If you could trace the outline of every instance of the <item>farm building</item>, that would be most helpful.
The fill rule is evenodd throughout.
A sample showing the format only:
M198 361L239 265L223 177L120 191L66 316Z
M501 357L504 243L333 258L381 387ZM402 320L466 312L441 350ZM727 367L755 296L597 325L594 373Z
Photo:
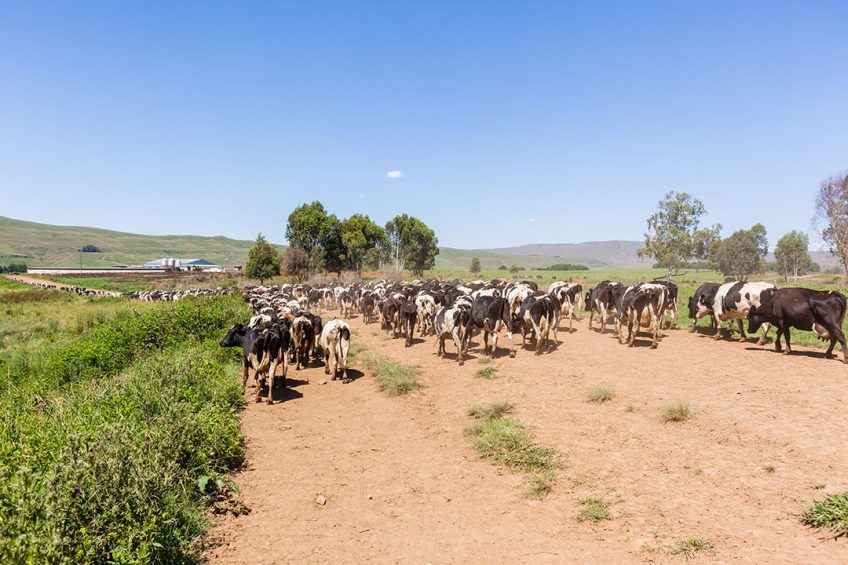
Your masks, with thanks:
M195 270L212 271L216 272L223 271L222 267L202 258L163 258L144 263L144 268L155 269L179 268L189 270Z

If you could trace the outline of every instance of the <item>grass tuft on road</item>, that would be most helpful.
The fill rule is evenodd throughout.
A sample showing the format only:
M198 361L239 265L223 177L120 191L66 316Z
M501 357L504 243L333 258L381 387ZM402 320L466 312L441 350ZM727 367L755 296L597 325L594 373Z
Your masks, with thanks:
M666 552L671 555L683 555L688 559L694 556L698 552L711 550L713 546L711 542L702 538L693 537L682 540L673 546L666 548Z
M669 405L664 409L662 418L664 422L680 422L685 421L691 418L693 414L688 402L680 400Z
M814 502L806 511L802 519L803 523L814 528L829 529L835 533L835 537L848 536L848 491L842 493L831 495L820 501Z
M466 434L473 438L475 449L479 455L514 470L521 470L527 472L536 472L553 471L559 467L558 455L555 450L537 445L531 435L520 422L506 418L496 418L487 422L470 425L466 429Z
M584 507L577 513L577 521L582 522L589 521L594 522L598 522L612 519L609 509L612 505L612 502L600 498L590 497L584 498L580 502Z
M497 373L497 367L493 366L487 366L487 367L480 369L475 373L475 377L480 379L489 380L495 377Z
M372 374L380 390L391 397L410 394L423 388L418 376L419 371L416 367L396 362L375 352L368 352L364 357L364 365Z
M526 496L531 499L540 500L545 498L552 490L557 481L556 472L549 470L536 475L531 478Z
M588 398L589 402L600 404L610 401L615 397L615 391L608 385L600 385L593 388L590 392Z
M467 415L479 420L484 420L489 421L500 418L509 413L513 410L514 406L508 402L504 401L500 401L498 402L477 404L468 409Z

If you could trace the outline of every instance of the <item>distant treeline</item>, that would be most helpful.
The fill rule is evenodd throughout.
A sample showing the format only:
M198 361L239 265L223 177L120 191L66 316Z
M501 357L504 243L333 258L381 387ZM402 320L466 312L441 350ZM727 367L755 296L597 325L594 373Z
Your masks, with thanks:
M563 264L555 264L540 270L559 271L587 270L589 270L588 266L577 264L570 264L567 263Z
M0 274L5 273L27 273L27 265L23 263L18 264L12 263L8 265L0 265Z
M86 253L97 253L101 252L101 249L94 245L90 244L88 244L81 248L81 252Z

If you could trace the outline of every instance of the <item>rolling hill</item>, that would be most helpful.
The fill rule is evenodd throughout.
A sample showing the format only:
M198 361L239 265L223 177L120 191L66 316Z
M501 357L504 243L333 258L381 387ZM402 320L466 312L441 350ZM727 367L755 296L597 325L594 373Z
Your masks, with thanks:
M101 249L101 253L82 253L83 266L97 267L123 265L136 265L163 257L195 258L200 257L221 265L244 264L253 241L236 240L221 236L210 237L177 235L171 236L150 236L86 227L50 225L13 219L0 216L0 264L22 262L32 266L78 266L81 259L77 249L86 245L94 245Z
M200 257L218 264L235 265L244 263L253 241L232 239L222 236L211 237L184 235L155 236L127 233L88 227L60 226L18 220L0 216L0 264L23 262L31 266L79 266L80 256L76 249L86 245L96 245L102 253L82 253L83 265L92 267L141 264L161 257ZM558 263L582 264L592 268L627 268L650 267L652 262L638 258L636 253L642 242L619 240L556 244L530 244L514 247L470 250L442 247L436 259L436 268L467 270L473 257L478 257L484 269L495 269L502 265L509 266L514 263L527 268L542 268ZM815 251L811 253L813 260L826 267L836 265L836 258L828 252ZM277 244L282 252L286 246ZM768 260L773 260L771 253Z

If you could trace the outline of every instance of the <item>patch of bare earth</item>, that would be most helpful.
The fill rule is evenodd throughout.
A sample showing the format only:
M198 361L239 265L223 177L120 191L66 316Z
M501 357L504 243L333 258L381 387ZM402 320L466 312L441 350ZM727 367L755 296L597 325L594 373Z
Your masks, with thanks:
M682 540L700 537L712 547L691 557L705 562L848 563L848 544L802 526L798 518L811 499L848 488L848 447L845 443L848 366L800 348L789 358L765 348L671 330L656 351L649 349L645 333L632 350L578 322L574 333L560 331L557 351L537 357L529 349L510 359L503 348L492 363L499 371L490 381L473 377L481 365L472 358L459 368L448 343L449 358L439 360L431 336L405 350L402 340L389 340L375 323L366 327L357 319L351 321L366 348L420 367L424 389L408 397L387 398L367 374L344 386L339 380L322 385L322 367L289 372L290 379L309 377L312 383L297 382L284 404L249 404L242 417L248 448L248 468L235 477L251 514L220 519L210 537L209 561L227 563L459 563L682 562L688 558L670 550ZM526 498L527 478L478 459L462 429L470 422L465 410L475 403L500 400L515 404L514 417L530 427L539 443L563 453L563 467L552 493L542 501ZM575 519L589 497L610 501L610 519L596 522ZM663 409L678 400L690 403L690 420L663 423ZM615 387L615 398L602 404L587 402L587 394L601 382Z

